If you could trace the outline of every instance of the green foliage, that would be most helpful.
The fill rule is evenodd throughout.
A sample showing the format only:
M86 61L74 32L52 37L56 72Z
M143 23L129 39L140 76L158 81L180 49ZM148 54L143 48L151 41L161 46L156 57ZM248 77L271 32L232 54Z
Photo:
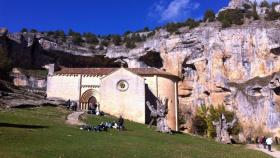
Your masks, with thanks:
M69 29L68 32L68 36L72 36L76 33L71 29Z
M265 20L270 21L271 21L275 20L280 19L280 13L275 10L275 5L276 7L277 3L274 3L272 9L268 11L267 12L267 16L266 14Z
M270 8L270 6L268 2L269 1L263 0L260 5L260 7L263 7Z
M183 24L181 23L170 23L166 24L165 28L166 26L166 31L168 31L170 33L176 33L174 32L178 31L179 28L183 26Z
M132 49L136 47L135 42L133 41L127 41L126 44L126 48Z
M154 30L152 31L147 34L147 38L154 36L156 32Z
M124 41L126 44L126 48L130 48L131 49L136 47L135 43L140 42L141 42L145 41L147 37L144 35L140 36L140 34L138 33L134 33L127 35L124 37Z
M81 45L82 42L84 42L80 33L79 32L75 32L71 29L69 29L68 33L69 34L67 35L72 37L72 42L76 45Z
M223 28L230 27L232 24L241 25L244 23L243 14L242 10L236 9L228 9L226 10L225 10L219 13L218 18L217 18L222 24L222 26Z
M30 32L32 33L36 33L39 32L35 29L31 29Z
M148 27L144 27L143 32L148 32L150 29Z
M200 22L198 21L194 21L196 20L190 18L185 21L186 22L180 23L181 22L175 23L167 23L165 27L167 31L171 33L175 33L178 34L179 32L179 28L186 26L188 26L190 30L191 29L192 29L198 26L199 26Z
M107 47L108 47L109 43L106 39L105 39L101 41L100 45L104 47L104 46Z
M110 37L112 42L113 42L115 46L118 46L122 44L122 40L120 35L111 35L111 37Z
M21 31L22 33L27 32L28 32L28 29L26 28L22 28Z
M89 32L90 33L84 33L83 36L84 36L87 43L94 44L95 45L99 43L99 41L95 34L93 34Z
M204 15L203 21L206 22L206 21L211 22L213 22L215 19L215 14L213 10L210 9L206 11Z
M252 8L252 6L246 3L244 4L243 5L244 9L247 10Z
M203 117L199 116L195 116L193 120L193 123L194 127L193 127L196 134L201 135L205 135L208 127L207 124L207 123Z
M254 20L258 20L259 18L259 16L257 12L257 4L255 1L253 5L252 15L254 19Z
M214 121L218 121L222 114L224 114L226 118L229 122L233 120L234 118L234 113L226 110L224 106L219 106L216 108L212 105L208 107L205 106L207 105L201 105L197 110L197 114L193 123L193 124L195 131L195 132L200 133L203 131L204 131L204 136L206 132L207 137L214 138L216 135L216 130L212 122ZM232 134L236 135L237 134L241 131L241 127L240 124L236 123L233 128L229 129L229 133ZM205 126L202 126L202 120L200 119L203 119L206 124L207 127L205 129ZM198 129L198 127L202 128L203 129Z
M188 28L191 29L192 29L199 26L200 22L198 21L193 20L195 19L191 19L189 18L186 22L185 20L185 25L190 27Z

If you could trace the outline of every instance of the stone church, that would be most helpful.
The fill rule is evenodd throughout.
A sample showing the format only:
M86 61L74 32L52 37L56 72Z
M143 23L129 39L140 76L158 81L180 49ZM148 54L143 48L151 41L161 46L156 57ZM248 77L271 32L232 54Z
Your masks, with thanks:
M140 123L148 123L150 120L150 111L146 105L146 101L150 101L154 106L157 98L168 98L167 104L168 112L167 116L168 126L173 130L178 130L178 109L177 84L179 77L159 69L153 68L63 68L60 70L49 74L47 81L47 98L54 98L66 100L70 99L78 102L78 109L82 110L86 110L89 108L89 104L98 104L101 111L118 117L121 115L126 119Z

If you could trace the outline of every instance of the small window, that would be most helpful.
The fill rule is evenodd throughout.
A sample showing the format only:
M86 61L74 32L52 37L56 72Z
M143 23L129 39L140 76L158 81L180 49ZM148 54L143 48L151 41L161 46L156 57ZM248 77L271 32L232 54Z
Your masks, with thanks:
M127 81L123 80L120 80L117 84L117 89L121 91L126 91L127 90L129 86Z

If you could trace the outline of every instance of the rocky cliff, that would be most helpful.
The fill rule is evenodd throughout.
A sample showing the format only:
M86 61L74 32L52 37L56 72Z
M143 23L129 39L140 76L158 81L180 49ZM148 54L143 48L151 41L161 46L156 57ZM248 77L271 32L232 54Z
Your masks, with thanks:
M22 63L21 66L40 67L49 63L56 63L63 66L80 67L105 67L119 66L119 63L114 63L119 59L126 61L128 67L158 67L179 76L183 79L179 84L179 99L181 115L187 120L187 125L191 126L191 119L195 114L197 107L202 104L218 106L223 104L229 110L234 111L243 127L245 136L255 132L263 133L272 132L276 134L280 128L280 20L270 21L258 20L247 22L243 25L222 29L220 22L203 23L197 28L190 30L184 27L180 28L180 34L172 34L163 29L157 30L155 34L143 42L138 42L135 49L127 49L124 45L118 46L110 45L101 50L58 42L45 36L46 35L35 33L10 33L1 35L0 44L8 49L11 56L16 59L15 63ZM240 6L240 3L232 3L231 6ZM16 62L25 58L24 62Z

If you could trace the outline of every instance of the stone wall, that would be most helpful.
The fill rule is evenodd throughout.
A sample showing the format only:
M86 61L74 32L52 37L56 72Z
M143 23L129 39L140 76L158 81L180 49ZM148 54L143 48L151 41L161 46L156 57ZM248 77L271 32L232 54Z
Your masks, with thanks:
M56 98L66 100L70 99L71 100L79 102L80 92L80 80L81 76L79 75L56 75L54 76L48 76L47 83L47 98Z
M101 79L100 95L101 97L101 104L100 109L106 113L108 113L117 117L121 115L126 119L140 123L145 123L145 87L144 78L143 78L124 69L120 69L115 72ZM124 81L127 82L125 89L121 90L117 88L120 81Z

